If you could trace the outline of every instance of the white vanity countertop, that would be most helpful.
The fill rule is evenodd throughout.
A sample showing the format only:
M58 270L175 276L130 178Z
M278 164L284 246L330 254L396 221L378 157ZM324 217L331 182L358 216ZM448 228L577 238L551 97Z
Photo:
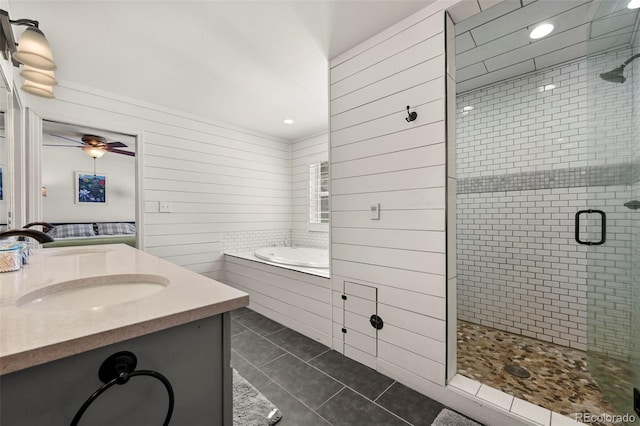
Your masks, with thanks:
M200 319L230 311L248 305L248 294L123 244L80 246L36 250L29 258L29 264L14 272L0 273L0 375L19 370ZM150 274L165 277L169 284L162 290L135 300L103 306L57 310L28 309L16 306L18 299L32 291L65 281L92 277L119 274Z

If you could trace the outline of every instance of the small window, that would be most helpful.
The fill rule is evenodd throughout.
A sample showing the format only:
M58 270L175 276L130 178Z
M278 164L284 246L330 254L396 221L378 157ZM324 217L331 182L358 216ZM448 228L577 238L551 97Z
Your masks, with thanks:
M309 164L309 224L329 224L329 164L327 160L322 162Z

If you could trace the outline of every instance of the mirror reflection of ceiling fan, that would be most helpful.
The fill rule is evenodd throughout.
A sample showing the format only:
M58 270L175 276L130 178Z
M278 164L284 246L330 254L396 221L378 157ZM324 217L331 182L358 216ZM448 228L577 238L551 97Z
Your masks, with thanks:
M81 134L81 140L77 140L64 136L51 133L49 134L52 136L76 143L73 145L45 144L43 145L46 146L81 148L86 154L94 158L100 158L107 152L135 157L135 153L133 152L119 149L129 147L125 144L117 141L112 142L108 142L106 138L100 136L88 134Z

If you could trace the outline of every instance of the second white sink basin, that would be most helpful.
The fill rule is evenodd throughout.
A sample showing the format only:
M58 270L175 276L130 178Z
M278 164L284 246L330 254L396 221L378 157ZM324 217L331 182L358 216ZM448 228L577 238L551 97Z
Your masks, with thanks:
M72 310L94 308L128 302L146 297L163 290L169 285L169 281L162 276L149 274L121 274L90 277L62 282L38 289L19 298L15 305L21 308L36 310Z

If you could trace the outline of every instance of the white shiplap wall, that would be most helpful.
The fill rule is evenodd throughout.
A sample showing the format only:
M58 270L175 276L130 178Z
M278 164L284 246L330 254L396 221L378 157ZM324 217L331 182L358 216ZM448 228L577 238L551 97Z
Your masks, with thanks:
M143 140L136 152L142 153L141 185L144 213L142 219L145 251L213 278L218 278L221 267L222 233L238 231L289 229L291 223L289 159L290 142L170 110L72 84L61 83L56 89L57 100L45 100L21 93L28 106L42 118L141 136ZM171 202L174 210L170 213L159 213L159 201Z
M445 384L446 342L446 279L445 184L446 180L445 113L445 64L444 15L439 4L425 9L359 46L331 61L330 122L332 245L332 288L341 292L345 280L378 288L378 314L386 324L379 332L376 365L378 370L419 390ZM370 205L380 202L380 220L369 220ZM418 113L417 121L407 123L406 105Z
M324 161L328 160L328 143L329 135L325 133L292 141L291 146L291 188L292 222L291 242L297 246L314 247L328 247L328 224L323 231L308 231L308 165L312 162Z
M226 255L225 260L225 267L224 282L240 290L247 292L250 296L249 308L328 346L331 346L331 294L330 283L327 278L288 269L238 257Z

